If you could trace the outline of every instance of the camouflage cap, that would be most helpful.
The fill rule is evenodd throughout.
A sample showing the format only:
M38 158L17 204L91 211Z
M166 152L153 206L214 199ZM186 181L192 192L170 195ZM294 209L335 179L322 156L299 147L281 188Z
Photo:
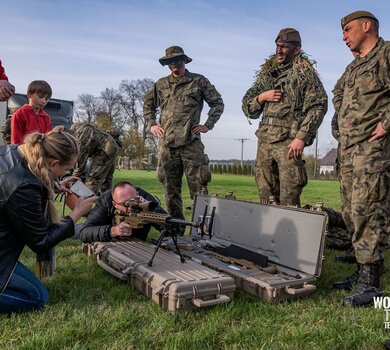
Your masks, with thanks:
M164 65L168 65L172 60L181 57L183 58L185 63L189 63L193 60L185 54L183 49L181 47L177 46L171 46L165 50L165 56L161 57L159 60L160 64L164 66Z
M352 21L356 19L363 18L370 18L375 20L379 22L377 18L370 12L366 11L356 11L349 14L341 19L341 25L342 29L343 29L345 25Z
M281 30L280 31L278 35L275 40L275 43L279 41L282 42L296 42L300 44L301 44L301 39L300 34L296 29L292 28L285 28Z

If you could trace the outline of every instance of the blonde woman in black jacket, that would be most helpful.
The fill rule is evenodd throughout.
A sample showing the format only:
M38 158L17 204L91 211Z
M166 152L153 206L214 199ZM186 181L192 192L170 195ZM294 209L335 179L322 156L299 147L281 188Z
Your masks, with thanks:
M60 126L45 134L37 132L27 135L22 145L8 145L0 147L0 313L23 312L41 308L48 303L48 295L44 286L18 259L25 245L37 253L41 253L54 246L63 240L74 235L74 225L80 217L89 212L96 198L80 198L71 214L60 220L52 199L56 189L67 192L66 188L75 178L69 178L60 184L56 180L64 175L68 169L71 169L76 161L79 149L76 139Z

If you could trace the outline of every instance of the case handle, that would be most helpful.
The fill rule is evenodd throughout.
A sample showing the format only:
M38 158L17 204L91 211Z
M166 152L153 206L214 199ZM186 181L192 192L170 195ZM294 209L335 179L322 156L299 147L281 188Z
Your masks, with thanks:
M316 286L311 284L305 284L300 288L294 288L289 286L285 287L285 291L287 294L294 295L303 295L313 291L316 290Z
M105 262L102 260L98 258L97 261L98 265L100 266L106 271L121 280L127 280L127 275L121 272L116 270L110 266Z
M228 296L223 294L219 294L215 299L207 300L203 300L199 298L193 299L191 301L193 304L199 308L226 303L230 301L232 299Z

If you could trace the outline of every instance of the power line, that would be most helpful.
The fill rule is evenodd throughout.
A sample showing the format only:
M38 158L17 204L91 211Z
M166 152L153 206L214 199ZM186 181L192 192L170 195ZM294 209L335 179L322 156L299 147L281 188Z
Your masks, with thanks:
M241 142L241 167L243 170L243 156L244 142L250 139L246 138L241 138L239 139L234 139Z

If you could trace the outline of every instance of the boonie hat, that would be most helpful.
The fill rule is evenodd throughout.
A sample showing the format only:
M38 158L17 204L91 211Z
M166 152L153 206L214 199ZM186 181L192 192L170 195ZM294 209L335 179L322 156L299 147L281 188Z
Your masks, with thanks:
M342 29L343 29L345 25L352 21L356 19L363 18L370 18L375 20L379 22L377 18L370 12L366 11L356 11L349 14L341 19L341 25Z
M177 46L171 46L165 50L165 56L161 57L159 60L160 64L164 66L164 65L168 65L173 60L179 58L183 58L185 63L189 63L193 60L185 54L183 49L181 47Z
M280 31L278 35L275 40L275 44L277 41L284 42L297 42L301 44L301 39L300 34L296 29L292 28L285 28L281 30Z

